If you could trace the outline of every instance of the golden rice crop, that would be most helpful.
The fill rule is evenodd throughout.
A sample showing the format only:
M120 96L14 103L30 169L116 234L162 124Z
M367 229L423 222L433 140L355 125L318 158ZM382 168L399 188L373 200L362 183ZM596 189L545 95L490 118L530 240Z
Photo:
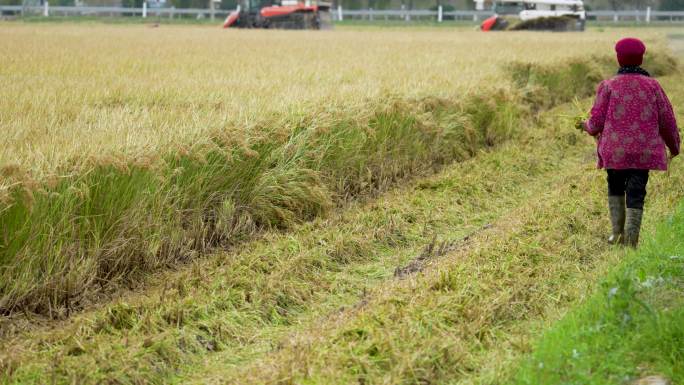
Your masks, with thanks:
M22 309L50 314L81 307L84 301L117 282L136 280L146 273L178 261L186 261L213 246L235 244L266 228L282 229L320 215L348 198L382 190L399 180L429 172L449 162L462 160L512 137L529 113L591 92L599 79L614 70L611 47L621 32L576 34L484 34L466 30L346 31L228 31L203 27L59 26L3 25L0 31L0 127L2 131L0 163L0 314ZM666 55L651 55L649 67L654 73L671 71L676 63ZM645 37L655 42L659 34L647 31Z
M434 96L456 98L503 81L501 74L506 63L516 61L551 63L572 57L608 53L619 32L563 35L553 34L484 34L470 30L305 32L301 31L225 31L217 28L170 26L158 28L92 25L62 26L3 25L0 29L0 131L0 168L21 168L43 178L65 163L76 165L91 157L108 156L134 158L157 153L178 145L190 146L207 140L208 132L218 131L231 132L237 138L248 138L263 126L279 120L276 116L291 114L323 119L318 124L330 125L322 112L340 107L360 115L369 111L368 104L382 103L387 95L406 97Z

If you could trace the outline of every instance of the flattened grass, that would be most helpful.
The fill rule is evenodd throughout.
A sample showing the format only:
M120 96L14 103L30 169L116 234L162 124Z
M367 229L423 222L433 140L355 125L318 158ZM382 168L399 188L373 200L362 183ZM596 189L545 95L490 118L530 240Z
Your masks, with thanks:
M362 302L362 306L350 310L327 322L296 331L281 341L284 345L246 367L222 371L220 359L215 363L216 383L357 383L511 383L507 379L519 357L530 350L540 319L552 319L569 306L582 300L587 292L624 253L621 249L610 249L602 238L607 228L603 174L591 172L591 156L586 158L568 153L566 146L574 140L570 136L560 135L545 149L561 157L566 154L586 166L559 168L555 178L548 178L545 191L494 223L492 229L475 238L472 245L438 260L425 272L407 280L378 286ZM680 199L682 175L680 162L669 178L658 174L653 180L647 214L646 235L651 224L670 213L672 202ZM550 382L534 376L529 383L556 383L553 364L549 370ZM560 362L573 350L564 349L551 361ZM669 342L678 332L678 328L666 328ZM547 343L551 353L554 340L549 339ZM206 381L199 373L197 383ZM664 352L680 349L673 345Z
M351 208L331 217L296 226L293 233L270 232L263 240L244 244L231 253L219 254L197 262L179 273L160 278L157 286L144 294L109 304L102 309L76 316L61 329L39 331L7 335L2 350L9 353L0 359L9 368L7 381L23 382L38 381L49 373L54 362L58 383L78 376L84 383L107 379L127 383L172 381L179 371L189 374L204 373L201 361L210 352L216 353L216 362L227 369L239 367L272 351L291 330L337 315L342 306L353 307L363 293L391 277L395 268L404 265L418 254L435 237L458 240L477 230L546 186L546 177L561 160L549 152L541 155L548 162L535 166L540 154L533 151L523 152L511 143L498 151L477 153L477 157L411 188L399 189L386 198ZM497 185L493 182L504 169L512 170L507 179ZM214 367L208 366L206 374L214 374ZM570 146L576 155L577 147Z
M529 323L579 299L586 289L618 256L605 249L601 235L607 227L603 197L603 176L593 171L592 141L561 125L555 112L528 128L520 138L414 185L392 192L388 196L331 217L296 226L294 233L269 233L264 240L244 244L233 252L199 260L179 273L161 275L155 288L75 317L61 327L8 334L4 340L1 361L9 374L3 381L13 383L39 382L53 373L59 384L75 377L88 384L107 379L124 383L163 382L231 383L288 381L341 382L363 377L368 382L426 380L441 382L476 381L490 383L501 376L507 365L530 347L532 329ZM404 266L435 238L456 242L460 249L447 256L428 260L425 272L397 282L387 282L396 267ZM676 191L665 187L679 184L679 179L654 178L653 211L648 220L663 212ZM460 240L490 223L494 225L461 244Z

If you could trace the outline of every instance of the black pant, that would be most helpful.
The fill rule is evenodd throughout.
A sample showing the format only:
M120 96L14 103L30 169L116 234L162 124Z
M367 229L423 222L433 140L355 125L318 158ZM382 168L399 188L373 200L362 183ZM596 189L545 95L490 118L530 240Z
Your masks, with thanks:
M608 192L610 196L624 196L626 193L626 208L643 209L646 195L646 188L649 177L649 170L630 169L624 170L619 170L607 169L608 179Z

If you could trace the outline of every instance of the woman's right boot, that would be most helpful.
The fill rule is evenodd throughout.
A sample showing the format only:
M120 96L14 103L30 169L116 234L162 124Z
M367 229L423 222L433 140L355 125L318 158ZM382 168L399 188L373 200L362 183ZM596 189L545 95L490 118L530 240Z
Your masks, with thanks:
M619 244L624 243L625 235L626 208L624 196L609 196L609 209L612 228L612 233L608 240L609 244Z

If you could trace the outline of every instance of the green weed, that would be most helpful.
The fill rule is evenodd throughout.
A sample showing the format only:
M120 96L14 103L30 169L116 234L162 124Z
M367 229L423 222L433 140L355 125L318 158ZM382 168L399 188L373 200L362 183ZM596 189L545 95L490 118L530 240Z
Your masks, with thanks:
M629 253L616 269L605 279L591 298L571 312L546 332L535 345L533 352L516 375L514 383L527 384L613 384L633 381L643 376L661 375L676 383L684 382L684 370L681 365L684 360L684 306L680 293L684 283L684 260L681 255L684 251L684 206L681 202L676 212L658 227L655 237L646 240L638 252Z

